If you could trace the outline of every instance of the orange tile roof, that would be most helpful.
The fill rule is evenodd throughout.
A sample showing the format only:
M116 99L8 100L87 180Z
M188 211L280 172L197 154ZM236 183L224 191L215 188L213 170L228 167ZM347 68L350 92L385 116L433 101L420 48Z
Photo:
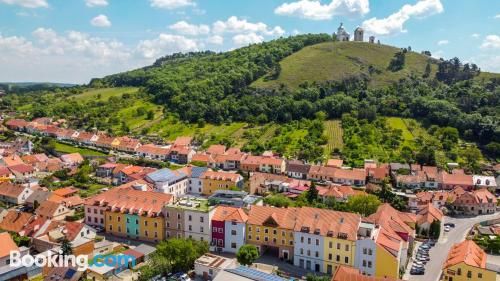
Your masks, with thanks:
M317 175L327 177L331 177L333 178L335 174L336 168L332 167L328 167L315 165L312 165L309 171L309 174L313 175Z
M477 204L478 203L494 203L496 206L497 200L496 196L495 196L485 188L481 189L480 189L473 191L473 195L475 196Z
M247 222L248 224L259 225L263 225L266 223L270 223L275 224L279 228L293 230L295 225L296 216L299 209L297 208L280 208L265 206L251 206L248 216L249 218Z
M17 198L25 189L26 188L21 185L19 185L8 182L2 182L4 183L0 183L0 196L10 197L11 198Z
M426 222L430 224L431 223L435 220L440 221L442 221L443 215L442 211L435 207L432 203L428 203L422 208L418 211L417 216L417 224L422 224Z
M56 190L52 192L54 194L63 197L67 197L74 194L78 193L78 189L77 189L73 187L65 187Z
M169 149L165 148L152 144L145 144L147 145L143 145L136 150L136 151L140 153L144 153L156 155L168 155L169 153Z
M482 268L486 268L486 263L487 255L474 241L470 240L466 240L462 242L455 244L450 250L448 254L447 258L444 263L443 268L447 268L449 267L463 262L468 265L474 267Z
M18 232L16 233L21 232L26 225L32 220L33 216L33 215L29 213L21 212L14 210L10 210L6 215L0 224L0 229L7 231Z
M81 230L85 225L83 223L75 222L65 222L64 228L66 231L66 237L69 241L73 241L77 236Z
M212 161L213 161L211 155L197 153L195 154L194 154L191 160L193 162L201 162L208 163Z
M48 200L43 202L42 202L38 208L35 211L36 214L46 218L50 218L55 215L55 213L60 206L60 203L53 202L53 201Z
M85 205L99 205L108 207L112 211L135 213L142 215L154 216L160 214L163 206L171 202L173 198L172 194L167 194L149 191L134 190L132 186L136 183L142 183L145 181L134 181L122 186L117 187L87 199Z
M324 236L340 237L352 241L356 241L358 228L362 218L357 214L337 211L322 209L307 207L303 207L298 209L295 223L294 230L298 232L315 233Z
M244 223L248 220L248 215L244 212L242 208L233 207L227 206L221 206L221 205L216 207L212 220L219 221L231 221L235 222Z
M400 279L391 278L385 277L375 277L371 276L363 275L360 270L352 267L341 265L336 269L336 270L331 280L332 281L400 281Z
M448 185L468 185L472 186L473 184L473 179L472 175L460 174L461 173L453 174L449 174L445 172L441 172L441 180L443 184Z
M17 165L13 165L8 167L13 173L17 172L18 173L24 174L25 173L31 173L35 171L35 170L32 166L25 164L19 164Z
M69 153L71 154L67 154L60 156L60 157L63 162L68 163L75 164L80 163L84 161L84 159L80 153Z
M416 222L416 218L414 214L404 213L394 209L390 204L386 203L379 206L376 213L369 216L374 222L385 228L390 229L396 232L401 233L406 233L410 235L414 233L414 230L406 222Z
M206 152L209 154L224 154L226 150L226 146L222 145L211 145L211 146L207 148Z
M199 177L202 179L218 180L229 181L236 183L240 180L241 180L241 175L234 173L218 171L211 171L209 170L205 172Z
M337 178L345 179L358 180L365 180L366 178L366 171L363 169L355 169L351 170L343 169L336 169L334 173L334 177Z
M5 164L5 166L12 166L21 164L25 164L24 163L21 158L17 154L13 154L5 157L3 157L3 161Z
M0 258L3 258L9 256L11 251L18 251L19 249L8 232L2 232L4 233L0 233Z
M177 137L175 141L174 142L174 146L189 146L191 143L193 139L192 137L185 136L183 137Z
M329 159L327 162L326 166L331 167L335 167L339 168L342 167L343 163L343 160L341 159Z
M375 239L375 242L379 245L383 247L387 252L396 257L398 254L401 248L402 239L395 231L390 228L382 227L381 226L378 234Z

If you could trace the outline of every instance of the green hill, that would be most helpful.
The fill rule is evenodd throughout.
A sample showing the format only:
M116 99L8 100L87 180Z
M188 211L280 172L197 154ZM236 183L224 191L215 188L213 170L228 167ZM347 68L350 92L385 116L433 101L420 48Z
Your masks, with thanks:
M431 67L431 77L435 75L440 61L429 56L414 52L407 52L403 69L395 72L388 69L389 64L394 55L402 49L386 45L372 44L365 42L326 42L306 47L280 61L281 72L276 79L269 78L271 75L264 76L254 82L251 86L259 88L266 88L275 89L283 85L291 89L296 89L305 82L315 82L322 83L328 81L339 81L355 77L368 78L370 88L380 88L397 82L401 79L413 75L420 77L424 74L428 62ZM500 74L490 73L482 73L478 78L490 79L494 77L500 78Z

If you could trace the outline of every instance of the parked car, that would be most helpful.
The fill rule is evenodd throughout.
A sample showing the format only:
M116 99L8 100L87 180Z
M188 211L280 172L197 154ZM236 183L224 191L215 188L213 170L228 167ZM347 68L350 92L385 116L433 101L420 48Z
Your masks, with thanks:
M425 270L423 269L414 269L412 268L410 272L411 275L423 275L425 274Z
M455 224L453 223L445 223L444 225L445 227L448 226L452 228L456 227L455 226Z
M444 230L445 232L449 232L451 230L450 226L445 226Z

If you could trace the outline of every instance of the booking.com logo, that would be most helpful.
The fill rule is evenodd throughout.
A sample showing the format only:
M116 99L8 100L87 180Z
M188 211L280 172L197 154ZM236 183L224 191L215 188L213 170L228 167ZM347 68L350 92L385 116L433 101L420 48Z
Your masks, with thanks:
M62 252L54 254L50 251L46 254L39 254L35 256L27 255L21 256L20 251L10 251L10 265L17 267L29 267L33 266L42 267L71 267L81 271L87 270L89 266L100 267L106 266L116 268L125 268L129 266L134 267L136 264L136 258L133 256L121 254L115 255L96 255L89 261L89 257L85 255L62 255Z

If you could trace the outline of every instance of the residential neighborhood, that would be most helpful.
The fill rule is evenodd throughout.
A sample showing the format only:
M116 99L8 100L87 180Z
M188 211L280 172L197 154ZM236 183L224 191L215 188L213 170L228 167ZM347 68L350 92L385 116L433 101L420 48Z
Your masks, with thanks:
M333 280L414 280L430 277L447 281L460 280L495 280L500 266L494 262L496 257L491 248L500 233L500 217L497 212L499 189L495 178L500 171L470 174L457 167L443 168L401 163L380 163L366 158L363 169L345 166L342 159L332 158L323 163L311 163L296 159L287 159L270 151L255 155L218 144L203 148L190 137L179 137L170 144L145 143L128 136L118 137L58 127L49 119L30 121L11 119L4 124L16 133L14 140L1 143L1 166L0 201L3 207L0 217L1 247L5 258L12 249L26 254L55 252L69 244L72 253L92 257L109 254L133 256L138 263L113 267L92 265L82 272L69 268L14 268L5 263L0 270L0 280L22 280L45 276L61 280L140 280L141 268L155 262L155 246L165 241L184 240L207 244L207 252L196 258L190 269L177 276L181 281L185 273L195 280L227 280L241 275L249 280L288 280L281 277L299 279L311 276ZM88 157L76 152L61 154L40 147L35 138L52 139L70 146L105 152L103 156ZM254 247L259 257L247 267L237 259L241 248ZM431 247L443 247L440 255L435 257ZM457 243L447 242L452 234Z

